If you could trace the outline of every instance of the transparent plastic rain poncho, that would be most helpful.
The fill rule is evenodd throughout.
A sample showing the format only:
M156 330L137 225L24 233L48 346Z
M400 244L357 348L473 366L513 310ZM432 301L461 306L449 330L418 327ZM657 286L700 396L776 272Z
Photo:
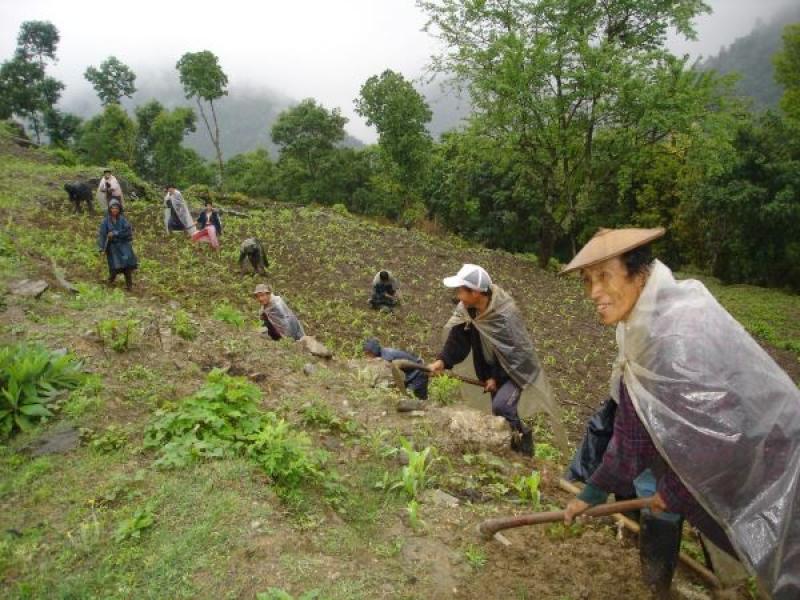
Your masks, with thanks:
M654 260L649 278L628 320L617 325L618 356L612 372L611 393L618 401L619 379L623 377L636 410L664 459L705 509L723 526L745 566L767 584L776 600L800 599L800 390L734 318L727 313L700 282L693 280L676 282L669 268Z
M296 316L283 299L279 295L272 294L269 302L266 306L262 306L261 314L266 317L282 337L290 337L296 341L305 336L303 328Z
M507 374L522 390L517 413L523 418L539 412L546 413L549 417L555 441L563 452L567 451L567 436L561 420L560 407L554 399L547 379L540 365L532 342L521 314L510 295L497 285L491 285L491 302L484 312L473 319L463 304L459 303L444 329L445 339L452 327L465 323L476 328L480 335L484 356L489 363L494 363L496 357ZM471 351L469 356L453 369L456 373L475 378L474 364ZM462 396L481 396L482 390L476 386L462 385Z

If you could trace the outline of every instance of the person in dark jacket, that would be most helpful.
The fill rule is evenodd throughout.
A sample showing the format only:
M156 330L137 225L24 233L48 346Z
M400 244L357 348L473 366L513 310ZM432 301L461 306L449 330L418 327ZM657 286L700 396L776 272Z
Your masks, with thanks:
M397 282L390 272L382 270L373 278L373 291L369 302L372 308L376 309L385 308L390 309L397 305L398 301L398 286Z
M205 203L205 207L204 211L200 213L196 222L197 226L197 231L192 237L192 241L207 242L215 250L219 248L219 237L222 232L222 227L218 212L214 210L212 201L209 198Z
M510 296L502 288L493 284L487 272L478 265L464 264L457 275L442 280L447 287L456 288L459 305L448 323L449 331L446 342L436 361L428 366L432 373L437 374L462 362L471 354L476 375L485 385L485 391L491 394L493 414L504 417L512 429L511 449L531 457L534 447L532 430L519 418L518 407L524 390L535 383L541 372L530 337L527 333L520 313Z
M374 338L369 338L363 342L362 348L366 356L370 358L380 358L390 363L396 360L404 360L423 365L422 359L408 352L393 348L382 347L379 341ZM411 391L418 400L426 400L428 396L428 374L421 370L414 369L405 372L404 377L404 384L405 388Z
M109 273L108 283L113 284L118 274L123 272L127 290L133 289L132 273L138 266L138 262L132 247L133 234L131 225L121 213L121 205L115 200L111 200L107 215L100 224L97 240L98 249L100 253L105 253L107 258Z
M72 203L74 207L74 212L78 213L82 212L81 206L81 202L86 202L88 214L94 214L94 209L92 201L92 190L87 183L78 181L66 183L64 186L64 190L68 193L69 199Z
M239 269L241 274L245 275L245 262L249 260L255 274L264 275L269 264L265 251L261 242L258 238L251 237L244 240L240 246L240 253L238 261Z

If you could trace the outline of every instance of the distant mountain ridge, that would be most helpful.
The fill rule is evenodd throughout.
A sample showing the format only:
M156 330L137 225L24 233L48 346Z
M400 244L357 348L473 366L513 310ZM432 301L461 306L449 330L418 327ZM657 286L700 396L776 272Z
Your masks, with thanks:
M264 147L273 157L277 157L279 148L271 141L270 130L280 113L299 102L267 88L230 85L228 95L215 102L215 109L220 126L223 156L227 159L237 154ZM123 101L123 106L132 114L135 107L154 99L170 109L180 106L192 107L197 113L197 130L186 137L185 144L207 159L214 159L214 149L194 100L187 100L177 77L165 72L154 76L150 75L136 77L137 90L132 99ZM101 108L96 95L71 97L62 103L61 108L85 118L89 118L97 114ZM348 134L342 144L347 147L360 147L364 145L362 141Z
M777 107L779 100L783 93L783 88L774 80L774 68L771 57L783 47L782 34L787 24L800 22L800 5L786 8L780 12L768 23L759 22L749 34L738 39L715 55L701 62L700 67L705 70L714 70L721 74L738 73L741 77L736 86L737 93L752 100L754 109L761 110Z

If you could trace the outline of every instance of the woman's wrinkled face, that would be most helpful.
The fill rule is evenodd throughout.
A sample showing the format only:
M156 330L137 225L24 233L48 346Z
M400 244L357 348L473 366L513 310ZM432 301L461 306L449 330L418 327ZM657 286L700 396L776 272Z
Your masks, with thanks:
M603 262L583 269L582 276L586 293L595 305L599 319L604 325L614 325L627 318L635 305L644 286L646 277L643 273L629 278L627 270L621 258L615 257Z

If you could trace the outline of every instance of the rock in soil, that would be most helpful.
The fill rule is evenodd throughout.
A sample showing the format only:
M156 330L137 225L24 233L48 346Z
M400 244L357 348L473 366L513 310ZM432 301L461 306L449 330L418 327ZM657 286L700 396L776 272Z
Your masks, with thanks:
M51 454L64 454L77 447L80 442L80 434L78 430L71 425L64 428L49 432L33 440L21 449L32 457L36 457Z
M44 280L32 280L24 279L19 281L12 283L10 287L10 292L14 295L25 297L30 297L39 298L49 286Z
M492 446L505 446L508 442L508 427L503 417L497 417L471 410L456 410L451 413L448 428L451 434L465 442L477 443Z

